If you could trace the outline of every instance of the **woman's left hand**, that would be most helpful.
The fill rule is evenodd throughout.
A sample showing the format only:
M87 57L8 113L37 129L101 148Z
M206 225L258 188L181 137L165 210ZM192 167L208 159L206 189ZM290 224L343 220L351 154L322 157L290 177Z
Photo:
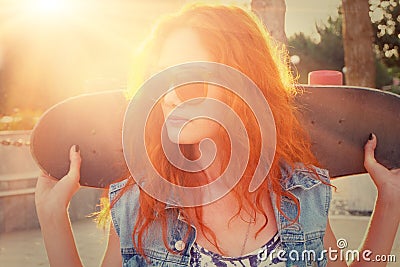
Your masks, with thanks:
M364 165L374 182L378 190L378 197L385 201L398 204L400 200L400 169L394 169L390 170L378 162L376 160L374 154L375 149L377 145L377 137L373 134L371 134L372 139L368 140L364 148L365 155L364 156Z

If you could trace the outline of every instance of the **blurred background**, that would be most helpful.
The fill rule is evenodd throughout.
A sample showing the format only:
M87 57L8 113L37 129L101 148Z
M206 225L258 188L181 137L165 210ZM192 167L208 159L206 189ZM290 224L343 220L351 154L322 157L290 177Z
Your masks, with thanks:
M0 116L3 120L0 124L0 130L30 129L34 123L35 118L52 105L70 96L97 91L120 89L125 87L130 64L133 64L131 56L135 48L151 29L151 25L160 14L177 10L184 1L141 1L135 0L103 1L89 0L85 1L71 0L0 0Z
M34 207L34 188L39 171L30 154L30 131L44 111L53 105L69 97L87 93L125 88L130 69L134 63L132 57L134 51L149 32L153 23L160 15L178 10L188 0L0 0L0 266L48 266ZM400 93L400 62L399 57L400 35L400 0L253 0L209 1L210 2L232 3L251 9L261 17L272 35L280 42L285 44L289 50L294 74L298 76L298 83L307 83L308 72L324 69L342 71L346 85L365 86ZM337 237L348 238L349 248L357 248L361 240L374 204L376 191L368 176L364 174L334 181L339 190L334 194L331 212L331 222ZM97 266L105 245L103 231L96 228L87 215L95 210L102 190L83 187L73 199L70 210L79 249L87 266ZM398 253L400 247L397 240L393 249Z
M129 0L100 1L92 0L0 0L0 130L26 130L31 129L37 118L44 110L67 97L95 91L119 89L125 87L131 64L133 64L132 53L150 30L155 19L162 14L177 10L185 3L192 1L176 0L159 0L151 1ZM341 0L306 0L302 1L290 0L238 0L218 2L231 2L253 9L262 17L273 36L287 44L301 84L306 83L308 71L322 69L330 69L345 72L351 62L345 63L345 55L346 41L344 37L344 7ZM348 8L350 14L352 8L356 10L357 23L347 22L352 24L351 37L360 41L356 35L367 36L369 44L358 52L373 58L374 63L369 72L374 72L372 81L366 84L354 80L351 85L361 85L400 92L398 84L400 75L399 52L399 20L400 6L398 0L382 1L372 0L353 1L356 5ZM347 49L350 58L351 50ZM350 15L347 20L354 19Z

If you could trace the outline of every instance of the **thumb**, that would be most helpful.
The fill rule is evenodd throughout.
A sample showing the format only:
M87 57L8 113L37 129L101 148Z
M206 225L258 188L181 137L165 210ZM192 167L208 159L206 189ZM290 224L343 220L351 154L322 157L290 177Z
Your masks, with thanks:
M68 174L66 175L56 183L52 190L53 194L57 196L57 198L63 205L67 206L69 203L73 195L79 190L80 186L79 181L80 177L80 173L81 159L78 145L75 145L70 148L70 168Z
M377 143L376 136L372 133L371 133L367 142L364 147L364 165L368 172L371 167L372 164L376 163L376 161L374 153Z
M79 146L75 145L71 147L69 152L70 164L69 172L56 184L56 187L69 188L71 188L74 192L79 188L80 172L81 160ZM70 189L66 190L69 191Z
M365 145L364 148L364 167L373 178L379 176L378 174L383 172L387 169L386 168L378 162L375 158L374 152L377 145L377 139L375 135L371 133L369 139Z
M67 175L71 179L75 181L79 181L80 177L81 158L80 154L80 150L79 145L75 145L70 148L69 159L70 157L70 167L69 171Z

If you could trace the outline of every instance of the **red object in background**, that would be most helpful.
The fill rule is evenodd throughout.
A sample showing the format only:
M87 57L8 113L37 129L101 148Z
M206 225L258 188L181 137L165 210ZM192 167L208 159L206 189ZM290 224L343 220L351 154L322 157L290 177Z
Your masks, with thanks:
M342 73L338 71L328 70L320 70L316 71L313 71L308 74L308 84L311 85L343 85L343 77Z

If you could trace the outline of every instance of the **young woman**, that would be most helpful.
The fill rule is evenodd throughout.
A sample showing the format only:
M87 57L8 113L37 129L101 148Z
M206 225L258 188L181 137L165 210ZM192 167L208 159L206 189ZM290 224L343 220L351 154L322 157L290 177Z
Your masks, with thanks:
M260 138L257 121L248 106L230 91L216 85L188 85L168 91L155 106L146 125L146 146L154 168L171 183L184 186L197 186L207 184L218 178L234 155L230 155L230 140L222 125L210 119L203 118L187 121L192 115L211 108L202 102L181 106L182 102L200 94L227 104L239 115L249 133L248 140L250 149L249 162L235 162L244 166L244 173L237 185L220 199L200 206L188 207L169 205L147 194L130 178L110 186L109 191L111 221L108 245L101 266L196 266L347 266L346 261L330 257L326 251L337 249L336 240L327 218L331 193L328 171L320 168L310 149L310 142L297 119L293 98L296 92L287 67L283 62L285 55L279 54L262 24L253 14L233 6L192 5L162 20L143 47L137 62L132 81L132 91L136 90L142 82L153 74L168 67L187 62L198 61L218 62L233 67L248 76L259 88L271 108L276 126L276 153L266 180L252 193L248 189L261 153ZM56 181L43 174L38 180L36 194L36 207L51 266L82 266L74 241L67 212L70 199L79 188L79 171L81 161L79 147L75 146L70 151L70 171L62 180ZM394 207L400 199L400 170L388 170L374 159L374 150L377 144L376 136L371 134L365 146L365 166L378 189L378 196L370 225L361 250L370 250L369 258L373 259L374 255L389 254L399 225L400 213ZM217 153L212 164L198 172L186 172L171 165L164 153L161 144L161 129L164 121L170 143L178 143L184 156L192 160L201 159L199 143L206 138L212 139L217 149ZM369 262L361 257L360 261L353 262L350 266L385 266L384 262ZM177 109L181 117L170 118L169 114ZM316 253L308 257L304 252ZM142 155L136 155L139 163Z

